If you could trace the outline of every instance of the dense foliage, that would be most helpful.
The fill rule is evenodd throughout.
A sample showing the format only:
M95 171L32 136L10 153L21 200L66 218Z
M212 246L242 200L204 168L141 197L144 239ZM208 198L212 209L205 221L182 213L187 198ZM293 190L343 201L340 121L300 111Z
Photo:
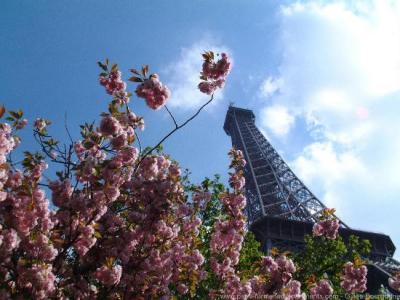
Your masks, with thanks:
M212 97L197 112L180 125L165 105L171 93L156 74L150 74L147 65L140 70L130 69L133 76L128 79L138 84L135 91L137 96L144 99L151 109L165 108L176 126L153 147L141 149L138 132L144 129L144 120L133 112L129 106L131 95L117 65L111 65L108 60L98 63L102 71L98 80L112 98L98 125L86 123L81 126L81 139L63 145L48 133L49 119L37 118L33 124L33 134L40 147L40 152L26 151L21 162L12 160L11 155L21 142L16 132L28 125L21 111L6 111L4 107L0 109L0 117L7 120L0 124L0 299L126 299L175 298L190 299L221 298L243 299L268 296L286 299L304 299L307 291L313 299L328 297L335 293L360 293L365 290L366 268L362 264L362 257L368 250L368 245L353 239L347 248L337 233L339 225L329 209L322 220L314 226L314 236L306 237L306 251L293 261L289 254L273 250L269 256L263 256L253 235L246 228L243 166L245 162L241 151L233 149L229 152L231 162L228 189L217 178L204 180L200 185L189 184L187 174L182 174L179 165L161 150L161 145L169 136L192 120L213 98L213 91L223 87L231 65L228 55L206 52L200 77L199 90ZM53 177L42 175L48 166L45 160L59 166ZM399 288L400 280L399 276L390 279L391 287ZM50 191L50 198L45 194Z

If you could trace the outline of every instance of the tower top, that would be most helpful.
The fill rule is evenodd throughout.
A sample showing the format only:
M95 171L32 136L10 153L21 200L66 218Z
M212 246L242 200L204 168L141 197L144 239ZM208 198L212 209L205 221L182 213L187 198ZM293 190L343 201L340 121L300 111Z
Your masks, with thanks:
M224 129L227 135L231 135L230 129L230 125L233 120L233 116L236 116L237 119L244 119L251 120L254 124L255 118L255 116L252 110L235 107L231 105L230 105L227 112L224 124Z

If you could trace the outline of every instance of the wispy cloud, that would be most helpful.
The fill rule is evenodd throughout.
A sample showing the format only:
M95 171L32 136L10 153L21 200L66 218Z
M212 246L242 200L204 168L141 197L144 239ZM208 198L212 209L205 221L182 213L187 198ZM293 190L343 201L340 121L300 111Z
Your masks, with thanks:
M265 98L268 98L276 93L280 88L283 84L283 79L281 78L276 78L272 76L271 76L264 80L264 81L261 86L260 91L261 96Z
M294 120L295 120L294 116L289 113L288 109L284 106L278 105L270 106L264 108L261 112L261 123L262 127L270 129L274 135L281 136L285 136L289 131L294 124Z
M167 83L172 92L172 96L169 102L170 106L176 109L189 110L197 108L209 99L209 96L202 94L197 87L200 81L199 77L202 66L202 58L201 54L209 50L219 53L224 52L231 53L226 46L220 44L209 38L199 41L187 47L181 49L179 57L166 68L165 72L168 79ZM223 90L220 90L215 93L214 97L213 106L223 98Z

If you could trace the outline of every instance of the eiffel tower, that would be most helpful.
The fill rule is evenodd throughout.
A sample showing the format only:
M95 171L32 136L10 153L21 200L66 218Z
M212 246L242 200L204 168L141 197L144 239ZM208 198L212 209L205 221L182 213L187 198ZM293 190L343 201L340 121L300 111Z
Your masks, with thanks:
M246 183L246 190L247 202L246 211L249 229L254 233L257 239L261 244L264 253L269 253L272 247L285 251L300 252L304 246L304 235L312 233L312 226L319 218L326 207L303 183L294 173L255 125L255 114L250 110L235 107L231 105L228 109L224 125L225 132L231 137L233 146L242 151L247 162L244 172ZM382 284L387 287L387 278L395 272L400 272L400 263L392 258L396 248L389 236L384 234L352 229L336 216L340 223L339 233L345 241L352 235L369 240L372 246L370 255L367 259L368 263L368 292L376 293ZM397 293L389 288L390 292Z

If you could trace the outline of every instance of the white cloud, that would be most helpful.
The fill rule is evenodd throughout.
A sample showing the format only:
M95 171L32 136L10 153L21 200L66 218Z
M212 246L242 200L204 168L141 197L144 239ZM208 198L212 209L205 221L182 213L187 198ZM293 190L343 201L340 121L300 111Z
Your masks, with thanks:
M276 106L271 106L264 108L261 112L261 126L270 129L275 135L280 136L285 136L293 125L295 120L294 116L290 114L288 110L285 106L275 105Z
M282 78L275 78L271 76L270 76L263 82L261 86L260 91L261 96L267 98L271 96L277 92L282 86L283 85L283 81Z
M400 100L400 1L334 1L328 4L316 1L283 6L281 12L281 40L283 52L278 76L284 83L279 89L279 93L273 93L269 99L269 106L265 107L260 115L262 125L267 129L274 131L270 123L272 119L277 124L282 123L282 132L294 131L299 134L292 122L288 122L285 114L274 113L275 106L290 107L291 114L306 122L309 136L304 139L308 144L292 163L296 172L329 205L337 206L339 215L352 226L374 231L382 231L391 235L400 245L400 228L392 225L396 222L394 210L399 210L398 197L400 190L400 178L397 174L400 163L400 143L397 135L400 130ZM260 84L262 90L269 77Z
M180 52L179 58L168 66L165 71L167 80L167 86L171 89L172 95L168 103L168 105L177 109L188 110L197 108L207 101L210 97L200 92L197 87L200 81L199 78L203 60L201 54L210 49L216 53L226 52L231 54L227 47L214 42L208 39L204 39L186 48L182 48ZM214 104L223 99L223 90L220 90L215 93L213 103Z
M335 190L338 184L344 183L355 178L359 179L364 178L367 172L366 168L357 156L357 155L350 150L340 151L339 153L334 147L334 143L327 141L323 142L315 142L305 147L301 155L292 163L295 173L310 186L318 186L326 193L324 196L326 206L335 207L340 210L340 207L344 205L331 195Z

